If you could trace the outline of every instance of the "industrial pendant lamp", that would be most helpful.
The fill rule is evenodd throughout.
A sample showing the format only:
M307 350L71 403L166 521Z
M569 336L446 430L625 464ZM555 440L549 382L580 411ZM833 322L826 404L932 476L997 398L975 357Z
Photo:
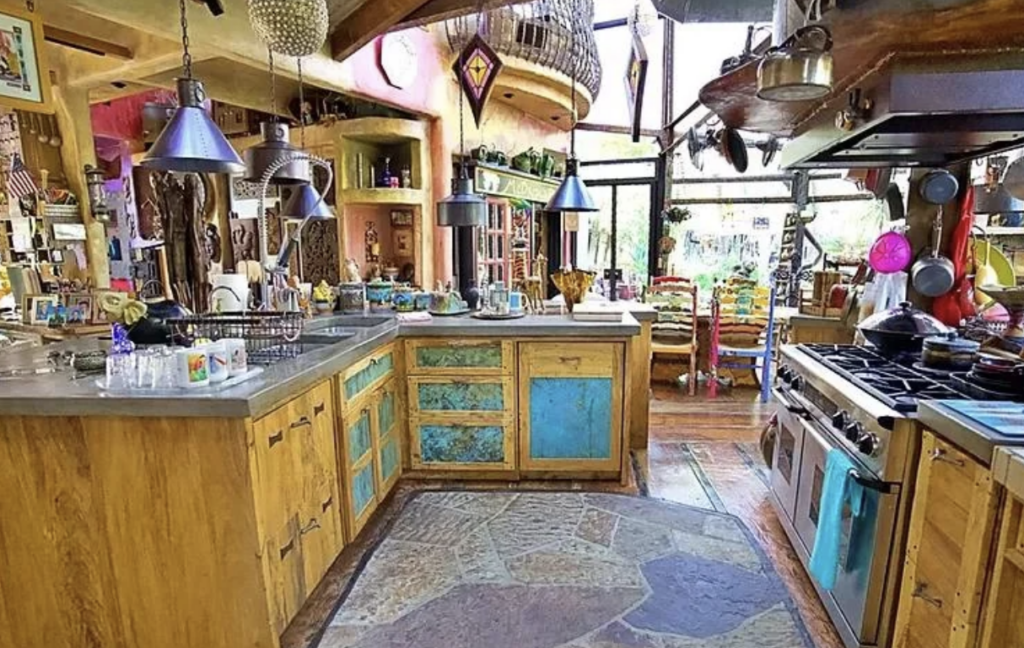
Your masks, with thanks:
M281 218L296 220L327 220L336 218L334 212L314 186L312 180L313 176L307 159L296 163L305 167L305 173L311 180L307 183L296 187L281 209ZM299 90L300 148L305 152L305 115L304 88L302 68L302 58L297 61L298 70ZM324 187L325 191L330 187Z
M579 58L575 50L576 36L576 21L578 12L573 11L572 16L571 49L571 55L573 59L573 69L571 75L571 115L572 123L570 131L570 151L567 159L565 176L560 186L550 200L546 207L547 211L560 212L594 212L598 210L583 180L578 177L578 161L575 150L577 116L576 99L576 85L577 69Z
M271 176L270 185L308 185L310 181L309 164L295 158L300 149L290 143L288 125L278 122L274 116L270 121L261 122L260 127L263 140L258 144L246 149L243 153L246 169L244 180L255 183L260 182L268 168L284 158L292 159ZM270 109L272 115L276 109L276 77L272 50L268 47L268 62L271 79L271 94Z
M182 33L184 77L176 80L179 105L173 116L140 164L147 169L166 171L239 174L245 171L245 166L236 152L202 106L206 96L202 83L192 78L192 63L189 47L185 0L179 0L179 5Z
M473 180L469 176L466 161L464 134L464 113L465 95L461 84L459 84L459 111L460 145L459 176L452 181L452 194L437 203L437 226L452 227L463 227L484 226L487 221L488 210L486 200L480 195L475 193Z

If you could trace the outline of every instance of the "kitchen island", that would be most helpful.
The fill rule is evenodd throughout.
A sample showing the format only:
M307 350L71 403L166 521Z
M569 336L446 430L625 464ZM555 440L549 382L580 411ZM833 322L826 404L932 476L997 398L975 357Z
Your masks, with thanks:
M626 314L620 322L582 323L567 317L529 317L510 323L445 318L417 324L335 318L316 320L307 329L311 348L299 357L270 366L254 380L219 392L165 396L110 396L92 378L72 380L62 372L5 380L0 396L0 497L0 645L25 647L136 646L277 647L278 638L346 544L354 540L405 470L420 477L599 479L627 480L632 345L642 326ZM50 347L7 354L0 368L43 366ZM333 344L314 344L339 327L353 335ZM90 350L97 341L68 342L68 348Z

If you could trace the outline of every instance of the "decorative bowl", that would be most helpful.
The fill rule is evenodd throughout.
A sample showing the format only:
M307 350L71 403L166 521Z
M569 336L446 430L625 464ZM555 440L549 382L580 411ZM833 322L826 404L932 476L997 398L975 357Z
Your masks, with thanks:
M583 299L594 283L596 277L595 273L579 270L555 272L552 276L552 280L565 299L568 310L572 312L575 304L582 303Z

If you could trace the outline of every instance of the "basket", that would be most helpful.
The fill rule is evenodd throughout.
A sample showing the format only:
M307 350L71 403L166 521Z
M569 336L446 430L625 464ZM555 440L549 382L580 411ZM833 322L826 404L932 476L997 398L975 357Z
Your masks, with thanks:
M294 312L228 312L224 313L197 315L167 320L175 339L188 343L205 338L214 341L231 338L244 339L249 363L267 365L283 360L298 357L303 351L300 341L304 320L302 313Z

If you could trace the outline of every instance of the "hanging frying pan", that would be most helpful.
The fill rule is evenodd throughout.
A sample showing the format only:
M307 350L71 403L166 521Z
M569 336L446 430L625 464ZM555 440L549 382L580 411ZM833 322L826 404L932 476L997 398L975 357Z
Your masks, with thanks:
M692 164L698 170L703 170L703 147L695 130L692 126L687 133L687 144L689 156Z
M921 180L919 188L921 198L932 205L943 205L955 198L959 189L959 183L954 175L944 169L935 169L928 172Z
M891 182L892 172L892 168L873 168L868 170L864 179L864 186L866 190L873 194L876 198L881 199L887 192Z
M889 221L896 221L905 219L905 212L904 201L902 193L897 184L890 182L883 196L885 202L888 209L889 217Z
M775 135L771 135L766 141L758 145L758 147L762 152L762 167L768 167L779 151L781 147L777 138Z
M723 145L723 149L728 160L735 170L741 174L746 172L749 162L746 144L739 132L731 128L727 128L722 132Z

